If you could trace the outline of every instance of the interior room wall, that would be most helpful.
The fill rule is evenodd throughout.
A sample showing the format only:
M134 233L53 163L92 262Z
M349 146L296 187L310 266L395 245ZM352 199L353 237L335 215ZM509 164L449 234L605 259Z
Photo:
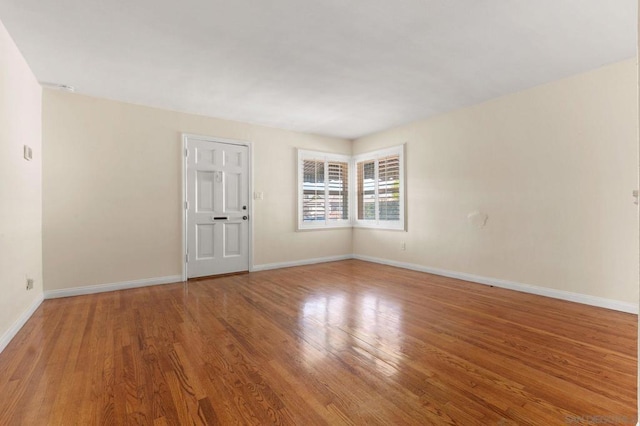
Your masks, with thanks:
M356 140L353 145L354 154L406 142L408 232L354 229L354 253L360 256L449 271L619 301L638 308L638 217L631 193L638 185L638 115L636 58L467 108L416 122ZM467 217L473 211L488 215L486 226L480 227ZM401 250L401 242L406 242L406 251Z
M637 88L638 100L640 103L640 66L638 66L638 62L635 62L638 68L636 77L638 83ZM638 52L640 58L640 2L639 0L638 15ZM640 389L640 356L638 362L638 368L636 372L637 375L638 385L637 389ZM637 354L640 354L640 317L639 315L638 324L638 349ZM639 154L636 170L640 178L640 156ZM638 392L638 409L637 411L640 415L640 392ZM637 276L637 284L640 294L640 273ZM639 130L637 140L637 146L640 147L640 132ZM639 230L637 245L640 245L640 232ZM638 116L638 127L640 130L640 114ZM640 222L640 209L637 213ZM640 265L640 256L637 261ZM640 106L638 112L640 113ZM640 424L640 418L638 424ZM640 300L638 302L640 305Z
M44 187L43 208L43 246L45 291L177 276L181 274L182 132L251 142L253 146L254 172L254 191L264 193L264 200L253 200L254 242L253 264L260 266L351 254L351 229L316 232L296 232L296 147L349 154L351 149L350 141L304 134L230 121L157 109L45 89L43 96Z
M0 351L4 347L39 304L43 297L42 276L42 221L41 102L41 88L4 26L0 21ZM32 148L33 158L30 162L23 158L23 144ZM34 289L26 290L26 277L34 279Z

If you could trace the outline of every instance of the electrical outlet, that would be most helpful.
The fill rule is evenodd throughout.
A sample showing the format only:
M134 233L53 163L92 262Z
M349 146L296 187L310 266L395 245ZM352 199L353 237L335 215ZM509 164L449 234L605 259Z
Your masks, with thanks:
M30 278L27 278L26 283L26 289L29 290L33 289L34 284L34 280Z
M401 248L399 248L403 251L407 250L406 249L406 244L405 242L401 242Z

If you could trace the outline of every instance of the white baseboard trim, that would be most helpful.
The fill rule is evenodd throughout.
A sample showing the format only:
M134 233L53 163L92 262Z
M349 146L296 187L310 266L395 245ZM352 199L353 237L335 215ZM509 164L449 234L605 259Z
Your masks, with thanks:
M40 294L38 298L29 306L2 336L0 339L0 353L4 350L11 341L31 317L44 300L43 294Z
M275 269L292 267L299 266L337 261L351 259L352 259L354 255L348 254L347 255L331 256L327 257L307 259L294 261L282 262L266 264L255 265L251 268L251 272L255 272Z
M113 291L136 288L163 284L167 284L181 282L182 280L181 275L176 275L172 276L160 277L113 283L87 286L47 291L44 292L44 298L49 299L99 293Z
M438 275L517 291L600 307L633 314L638 314L638 306L635 304L588 295L498 279L441 269L415 264L361 255L348 255L343 255L255 265L251 268L251 272L261 271L322 263L351 259L355 259ZM182 281L180 274L172 276L161 277L114 283L48 291L44 291L44 299L48 299L75 296L164 284L174 283ZM26 318L19 326L15 332L22 326L41 302L41 299L28 314ZM10 338L5 342L6 332L0 341L0 348L4 348L1 344L9 342Z
M457 272L408 263L384 259L361 255L352 255L356 259L428 273L472 282L487 285L533 294L600 307L633 314L638 314L638 305L631 303L582 294L531 285L493 278L484 277L466 273Z

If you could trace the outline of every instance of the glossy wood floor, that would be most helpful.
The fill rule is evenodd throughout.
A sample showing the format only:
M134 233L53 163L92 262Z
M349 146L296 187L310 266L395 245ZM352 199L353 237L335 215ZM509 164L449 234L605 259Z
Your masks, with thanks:
M419 425L438 424L481 425L636 424L636 316L354 260L62 299L47 300L0 356L0 425L46 425L151 424L157 425L232 424L346 424Z

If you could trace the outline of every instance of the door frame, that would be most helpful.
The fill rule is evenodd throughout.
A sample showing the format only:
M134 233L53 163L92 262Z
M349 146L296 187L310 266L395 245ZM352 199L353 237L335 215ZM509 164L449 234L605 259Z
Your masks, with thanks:
M182 281L187 281L187 258L186 260L188 246L187 237L187 181L187 144L190 139L195 139L208 142L212 142L244 146L248 148L248 192L247 196L248 204L248 210L250 219L248 225L248 268L251 273L253 270L253 172L254 167L253 158L253 146L251 142L247 141L230 139L186 133L182 133L182 148L180 153L181 157L182 171L182 197L181 201L182 221L182 246L181 259L182 271L181 273Z

